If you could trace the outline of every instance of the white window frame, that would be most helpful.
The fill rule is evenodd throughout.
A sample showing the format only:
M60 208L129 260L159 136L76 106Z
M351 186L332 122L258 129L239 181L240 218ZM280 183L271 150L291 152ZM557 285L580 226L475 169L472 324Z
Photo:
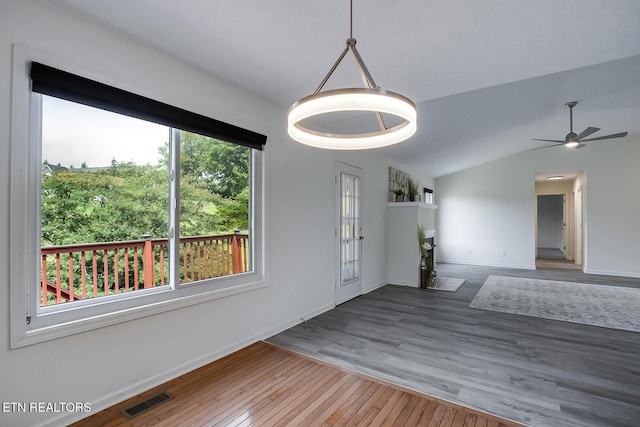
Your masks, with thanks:
M265 279L264 154L261 150L251 150L250 163L250 223L252 271L179 285L175 272L167 286L47 307L39 307L40 207L41 163L41 95L30 92L29 64L33 61L43 62L52 66L121 88L105 77L55 57L14 44L13 66L10 195L10 300L11 348L17 348L188 306L266 287L268 283ZM172 249L171 269L176 270L178 253ZM171 188L179 188L179 169L174 171L175 183ZM169 244L176 249L178 237L175 232ZM170 213L170 222L178 219L176 214ZM173 151L178 150L177 144L170 144ZM176 200L171 192L170 200Z

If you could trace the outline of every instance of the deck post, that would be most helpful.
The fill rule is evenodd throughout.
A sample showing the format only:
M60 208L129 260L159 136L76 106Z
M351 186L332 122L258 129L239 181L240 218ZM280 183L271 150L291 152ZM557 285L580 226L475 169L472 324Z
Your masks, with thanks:
M239 237L238 237L240 230L234 230L234 233L232 237L232 266L233 274L236 274L242 272L241 253L239 241Z
M144 240L143 257L143 285L144 289L153 287L153 281L154 261L153 250L151 242L151 234L144 234L140 237Z

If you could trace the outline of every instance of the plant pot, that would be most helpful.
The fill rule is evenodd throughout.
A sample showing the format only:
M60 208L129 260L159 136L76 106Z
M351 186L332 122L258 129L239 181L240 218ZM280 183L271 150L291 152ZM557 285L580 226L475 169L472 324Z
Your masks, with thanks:
M429 287L430 283L430 272L428 267L424 266L420 266L420 288L422 289L426 289Z

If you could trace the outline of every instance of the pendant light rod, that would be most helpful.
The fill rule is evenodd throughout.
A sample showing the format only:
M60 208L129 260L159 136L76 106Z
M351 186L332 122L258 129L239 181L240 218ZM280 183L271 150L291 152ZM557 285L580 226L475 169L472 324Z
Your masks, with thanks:
M354 55L357 64L359 68L361 73L362 79L365 85L370 88L376 88L378 87L373 79L359 53L356 47L356 40L352 38L347 41L348 45Z
M565 104L569 109L570 111L570 133L573 133L573 125L572 108L576 106L578 102L576 101L572 101Z
M353 0L350 0L350 37L347 39L346 44L347 45L320 84L314 93L317 94L323 89L325 85L346 55L350 49L353 54L362 80L365 87L372 89L378 88L356 47L356 40L353 36ZM380 112L375 112L376 118L381 130L387 129L381 114Z
M570 106L570 132L573 133L573 126L572 109L574 107Z
M360 72L363 82L368 88L376 88L378 87L363 61L356 47L356 39L350 37L346 42L347 45L322 81L317 88L314 93L317 94L323 89L325 85L346 55L351 50L353 54Z
M376 89L378 87L373 79L359 53L356 47L356 39L350 38L347 42L349 47L351 48L353 54L360 71L361 78L365 86L371 89ZM380 112L374 112L380 128L383 131L387 129L387 127Z
M353 0L350 0L350 38L353 38Z
M343 51L336 62L334 64L331 68L318 87L315 91L314 94L318 94L323 88L326 83L332 75L335 70L341 62L342 60L348 52L349 48L348 43L347 46Z

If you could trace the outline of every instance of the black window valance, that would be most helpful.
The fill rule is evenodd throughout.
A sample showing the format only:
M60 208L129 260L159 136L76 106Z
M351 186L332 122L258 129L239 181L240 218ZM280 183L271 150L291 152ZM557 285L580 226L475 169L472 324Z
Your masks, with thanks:
M32 91L145 120L187 131L245 146L255 149L261 150L266 143L267 136L229 124L120 89L61 70L36 62L31 62L31 69Z

